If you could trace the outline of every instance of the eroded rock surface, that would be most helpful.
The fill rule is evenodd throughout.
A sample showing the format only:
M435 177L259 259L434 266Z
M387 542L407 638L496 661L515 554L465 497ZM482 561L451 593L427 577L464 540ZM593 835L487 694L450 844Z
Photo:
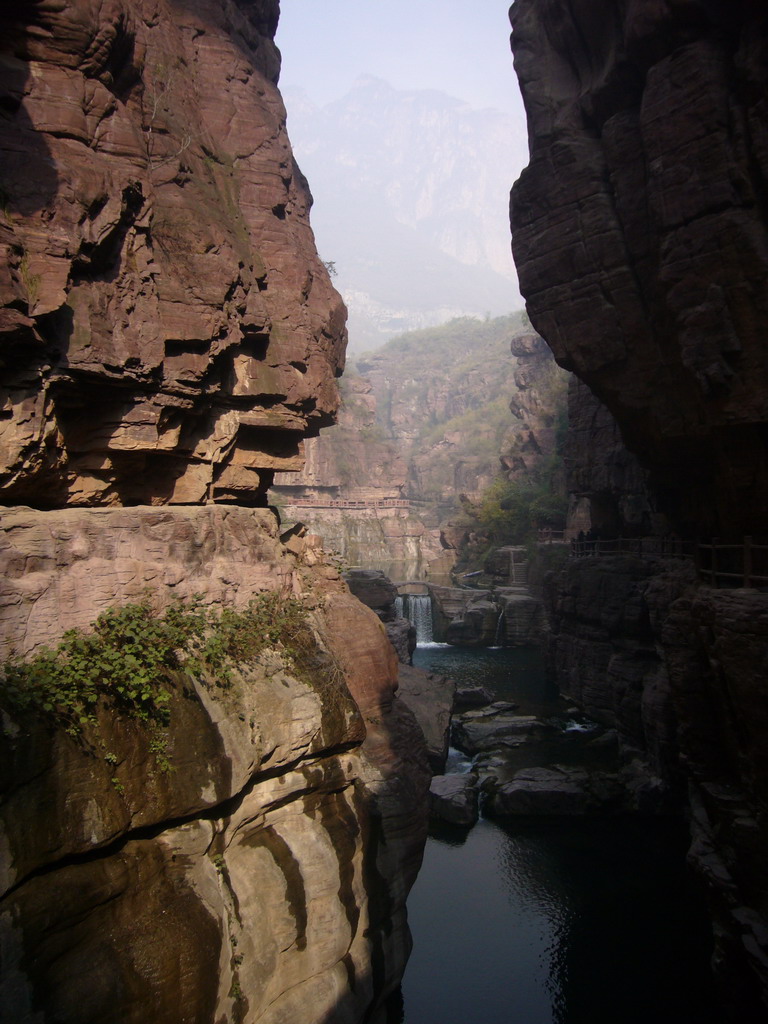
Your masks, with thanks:
M490 789L483 809L492 816L499 817L522 815L575 816L591 813L605 813L622 809L623 790L616 776L603 772L589 772L582 768L558 766L531 768L519 770L512 780Z
M424 734L427 745L427 753L433 772L438 773L444 771L447 758L452 709L454 705L455 682L447 677L409 665L401 664L398 671L398 696L414 715Z
M461 751L470 755L507 746L514 747L526 742L533 736L539 736L549 728L547 724L533 715L516 715L517 704L503 701L497 701L479 709L465 712L453 720L451 738L454 745Z
M139 722L103 710L78 739L24 714L4 714L0 764L1 915L4 953L0 1000L19 1022L45 1019L78 1022L146 1019L147 1008L161 1022L234 1020L276 1022L291 1019L358 1021L396 984L409 946L404 899L420 863L426 824L426 797L430 776L422 731L396 696L397 661L375 615L350 594L330 566L310 567L281 550L275 522L267 510L209 507L126 510L10 511L3 517L11 543L3 551L7 600L3 634L19 650L34 650L41 635L48 642L149 582L158 602L197 591L207 604L241 606L254 591L267 588L308 597L320 644L335 657L344 677L319 675L311 685L295 677L279 654L265 655L223 690L212 680L180 675L175 681L161 760L154 732ZM45 630L40 625L54 605L59 612Z
M706 880L713 912L716 955L729 1020L759 1021L765 1013L768 944L764 908L768 884L764 854L768 841L762 824L768 799L765 766L766 699L762 685L766 646L765 627L768 595L752 590L716 590L701 586L691 565L625 556L575 559L549 583L549 614L552 630L548 651L551 667L562 693L576 699L590 717L616 729L623 766L617 777L624 791L623 806L644 812L670 812L685 805L691 826L692 845L688 858Z
M0 92L2 96L0 192L0 329L3 339L4 382L0 448L0 496L5 503L40 507L225 502L261 504L275 470L300 467L302 439L333 419L345 340L344 309L316 253L307 215L312 198L291 154L277 82L280 58L272 40L279 12L276 0L249 3L170 0L145 2L79 0L66 4L5 5L0 13Z
M468 827L474 826L478 819L478 775L471 773L434 776L431 783L429 798L430 812L434 817L452 824Z
M768 314L768 223L764 199L768 169L767 68L768 16L762 5L692 0L686 4L517 0L512 9L513 47L529 123L531 161L513 190L512 217L514 256L531 321L553 349L559 362L585 381L619 421L624 438L650 473L657 498L678 523L717 534L762 531L768 503L764 452L759 438L768 414L768 365L762 327Z
M512 192L512 220L516 263L532 323L552 347L558 361L588 385L601 404L577 397L574 422L583 442L574 464L574 494L591 504L592 522L599 527L641 535L670 529L690 543L713 534L740 544L746 533L764 537L768 489L763 435L768 417L768 364L762 329L768 309L768 224L765 201L768 160L767 78L768 14L762 4L727 4L722 0L646 3L517 0L512 9L513 46L529 122L531 162ZM716 955L730 1020L763 1021L768 1003L765 840L759 825L768 804L758 736L764 737L765 695L760 689L766 648L762 630L765 594L704 589L695 574L612 559L589 559L591 567L568 566L550 594L556 670L563 691L577 695L591 715L614 723L628 757L638 755L673 793L686 781L693 838L691 857L707 879L713 907ZM633 456L622 453L618 431Z
M307 598L318 647L318 670L308 682L277 650L264 654L224 688L196 672L173 676L169 726L160 734L106 706L74 737L5 701L0 739L0 1002L7 1017L22 1024L120 1021L203 1024L381 1020L384 995L398 985L409 949L404 900L422 858L430 774L422 731L396 695L397 661L377 617L350 594L314 538L293 532L282 545L276 517L263 506L274 471L301 468L303 440L334 419L345 338L344 309L316 252L308 218L311 196L290 152L278 82L277 0L59 0L3 6L0 15L0 322L3 376L0 428L0 534L2 654L35 652L111 607L150 595L158 607L194 594L214 609L240 608L262 590Z

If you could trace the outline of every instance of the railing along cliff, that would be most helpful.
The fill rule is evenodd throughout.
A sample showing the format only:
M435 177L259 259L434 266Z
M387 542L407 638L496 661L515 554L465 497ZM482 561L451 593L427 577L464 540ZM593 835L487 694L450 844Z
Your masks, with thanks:
M405 499L376 499L368 500L330 499L325 500L301 498L285 498L285 504L295 507L320 508L362 509L377 508L410 508L410 502Z
M675 558L694 562L700 579L714 587L752 588L768 586L768 544L756 544L751 536L744 536L742 543L724 543L715 537L708 543L685 542L676 537L653 537L600 539L596 538L572 539L571 544L571 556L579 558L608 556L627 553L642 557Z

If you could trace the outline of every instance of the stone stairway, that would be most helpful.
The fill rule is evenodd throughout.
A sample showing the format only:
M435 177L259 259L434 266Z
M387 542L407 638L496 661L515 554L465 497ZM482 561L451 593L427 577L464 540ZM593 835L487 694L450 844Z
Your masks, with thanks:
M528 583L528 578L529 564L526 560L525 562L514 562L510 563L509 584L515 586L519 585L527 587Z

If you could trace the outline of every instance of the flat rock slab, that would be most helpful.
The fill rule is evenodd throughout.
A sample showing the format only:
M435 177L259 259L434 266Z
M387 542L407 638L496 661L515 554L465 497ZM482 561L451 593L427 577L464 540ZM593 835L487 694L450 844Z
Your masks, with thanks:
M488 795L485 806L486 812L492 816L536 815L570 816L622 810L623 789L616 776L601 772L590 772L583 768L560 766L549 767L527 768L517 772L512 780L499 786Z
M478 776L473 773L468 774L442 775L433 777L429 793L429 809L433 816L450 823L470 827L475 824L478 818Z
M514 714L517 705L507 702L497 702L485 708L467 712L454 720L452 731L452 743L460 750L471 755L498 747L509 746L517 746L526 741L534 734L552 727L535 716Z

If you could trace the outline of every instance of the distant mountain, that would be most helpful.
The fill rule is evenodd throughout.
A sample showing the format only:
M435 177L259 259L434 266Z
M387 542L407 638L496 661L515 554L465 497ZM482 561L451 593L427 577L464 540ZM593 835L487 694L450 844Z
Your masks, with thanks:
M302 91L284 87L289 131L299 164L309 180L315 200L311 218L321 255L337 267L337 284L350 309L350 351L373 348L402 331L437 325L453 317L499 315L521 306L511 254L508 221L508 189L527 156L526 145L511 117L493 109L479 110L437 91L399 91L380 79L361 77L345 97L318 109Z

